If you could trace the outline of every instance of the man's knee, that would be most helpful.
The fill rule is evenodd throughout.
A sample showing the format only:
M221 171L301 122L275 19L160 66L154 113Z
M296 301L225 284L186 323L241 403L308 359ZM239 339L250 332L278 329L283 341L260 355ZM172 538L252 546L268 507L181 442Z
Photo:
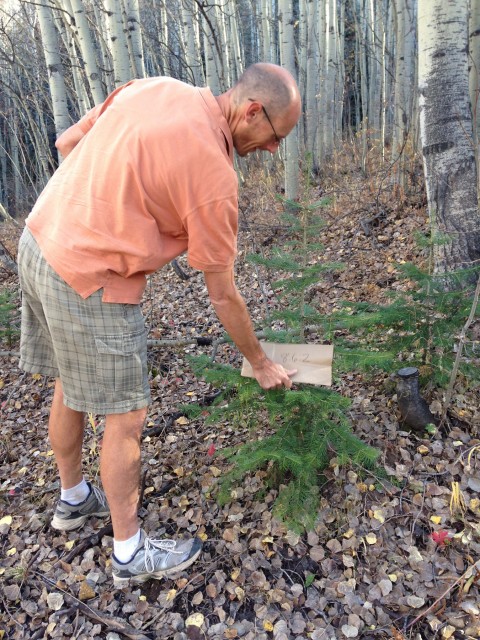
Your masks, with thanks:
M113 435L120 438L128 438L135 437L139 440L146 420L147 408L143 408L141 409L121 414L110 414L106 416L106 430L110 431L112 436Z

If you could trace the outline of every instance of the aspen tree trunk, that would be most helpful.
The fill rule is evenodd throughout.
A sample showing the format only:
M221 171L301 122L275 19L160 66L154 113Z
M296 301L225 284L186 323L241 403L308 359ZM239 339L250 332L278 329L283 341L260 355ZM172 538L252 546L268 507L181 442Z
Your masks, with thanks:
M335 89L335 75L336 37L337 33L336 26L336 0L326 0L325 5L325 67L323 79L322 96L323 97L321 109L323 124L322 128L323 138L323 157L325 158L330 156L333 150L334 129Z
M169 26L168 15L166 7L163 1L160 6L160 12L159 12L161 27L159 34L161 34L161 40L164 45L164 53L162 57L162 61L163 71L164 75L171 76L170 62L169 39Z
M366 18L365 22L366 26L366 37L368 72L368 121L371 134L374 138L378 139L380 130L380 99L381 93L380 86L379 61L381 58L381 38L379 39L377 26L378 20L377 14L379 10L379 6L372 0L368 0L368 5Z
M429 212L439 232L447 235L447 242L434 244L435 272L447 273L455 269L480 265L480 219L477 195L477 175L473 139L473 130L469 96L468 51L468 1L446 2L440 0L419 0L418 11L420 127Z
M296 78L295 54L294 25L292 0L279 0L280 32L282 64ZM297 125L285 140L285 193L286 199L294 201L298 199L299 187L299 161L298 138L298 127Z
M473 115L475 146L477 149L480 131L480 36L480 0L471 0L471 5L469 27L469 71L470 97Z
M365 35L367 30L365 15L361 7L354 1L353 6L355 25L358 41L356 52L358 62L357 85L359 85L359 90L357 100L359 113L358 126L360 130L361 166L363 173L366 174L367 168L366 164L368 148L369 114L368 113L369 104L368 97L369 93L368 88L367 57L367 44Z
M396 180L403 191L405 187L405 162L406 158L405 147L412 125L414 96L416 96L414 89L414 83L416 28L416 20L415 9L413 0L395 0L395 21L396 43L395 68L394 111L393 139L392 148L392 160L397 163Z
M334 144L342 138L343 113L344 105L345 83L345 63L344 59L345 45L345 5L342 1L339 7L340 11L335 22L337 31L336 40L335 65L335 121Z
M186 63L192 75L193 83L197 86L203 86L205 82L202 62L201 59L200 48L196 26L197 18L196 18L198 11L194 0L185 0L182 4L181 9L182 13L183 35L185 46Z
M107 30L109 38L109 43L114 69L114 83L116 87L126 83L132 78L133 74L131 66L127 40L124 27L123 4L123 0L104 0L106 11L107 9Z
M49 75L49 84L52 100L52 106L56 132L57 136L59 135L70 126L70 119L68 113L67 94L64 79L64 72L59 50L58 36L55 26L53 12L51 7L40 3L36 5L36 9L39 22L46 62Z
M69 0L71 7L71 15L74 20L69 23L82 55L86 77L95 105L103 102L106 96L102 81L102 75L96 60L95 50L83 2L83 0Z
M307 34L306 85L305 110L305 139L306 149L311 159L312 170L317 171L319 166L319 159L317 151L317 140L319 125L318 119L319 115L317 109L317 94L319 90L318 82L319 76L320 60L318 26L318 4L316 0L309 0L306 7L307 13L307 23L308 27Z
M263 51L262 60L266 62L273 62L274 58L272 49L271 32L271 2L268 0L260 0L259 17L261 28Z
M216 23L215 6L204 6L202 10L202 25L204 41L205 65L205 69L206 83L214 94L217 95L221 93L220 76L222 76L220 58L220 43L218 39L218 31Z
M115 74L113 66L113 60L111 50L109 43L109 31L107 23L108 21L105 11L101 11L99 6L96 2L93 4L93 8L95 19L95 23L97 27L97 33L99 66L104 70L104 79L106 86L105 94L109 94L115 89Z
M231 2L231 8L228 17L228 33L229 31L228 41L230 44L230 85L236 82L245 69L245 58L240 36L240 23L237 11L233 2Z
M327 29L326 22L327 18L326 3L330 0L326 0L318 4L317 16L318 18L318 29L317 29L319 45L319 58L320 62L319 66L318 79L317 106L316 111L319 116L321 115L322 121L321 127L318 127L316 132L317 148L317 155L318 163L321 164L325 158L324 139L323 130L325 123L326 102L328 98L326 87L327 47Z
M143 48L140 19L139 0L125 0L125 12L128 40L129 50L135 77L140 78L145 77L145 72Z
M0 203L6 205L8 204L7 199L8 195L7 188L7 153L6 151L7 147L6 124L4 121L3 126L0 130Z
M226 16L226 12L229 8L227 2L224 5L214 4L215 14L215 20L217 27L217 43L220 43L220 50L223 54L223 56L218 56L218 60L221 64L217 66L218 71L220 88L222 92L231 86L230 72L231 68L230 59L231 43L230 39L227 39Z
M72 21L72 8L70 0L63 0L63 11L55 11L54 16L55 24L61 39L68 53L69 61L69 68L73 79L74 91L69 94L71 103L76 104L77 108L77 113L83 114L91 107L87 92L82 75L82 61L78 54L74 31L71 27ZM58 1L55 6L59 6Z
M13 198L12 209L16 214L20 211L22 187L22 179L19 158L19 149L17 127L16 121L14 118L10 131L10 151L11 163L13 170L14 185L12 197Z

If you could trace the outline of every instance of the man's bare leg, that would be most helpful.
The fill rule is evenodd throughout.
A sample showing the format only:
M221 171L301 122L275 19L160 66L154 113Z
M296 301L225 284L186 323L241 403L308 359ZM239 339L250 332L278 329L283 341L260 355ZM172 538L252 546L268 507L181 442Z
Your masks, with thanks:
M63 489L69 489L79 484L82 480L82 449L85 420L85 414L71 409L65 406L63 400L63 390L61 382L57 378L51 409L49 421L49 438L56 460Z
M139 528L139 522L137 517L141 460L140 453L140 439L147 412L146 408L122 414L111 414L106 416L106 425L102 444L101 457L101 475L102 483L110 508L115 540L120 541L127 540L136 534Z

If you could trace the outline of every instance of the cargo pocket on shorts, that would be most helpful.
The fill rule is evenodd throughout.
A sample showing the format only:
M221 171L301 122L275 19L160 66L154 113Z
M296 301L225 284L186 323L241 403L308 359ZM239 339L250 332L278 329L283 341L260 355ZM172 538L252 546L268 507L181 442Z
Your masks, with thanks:
M119 393L132 392L143 386L144 364L142 355L145 342L145 330L143 329L135 334L106 335L94 337L97 353L96 366L97 382L105 392Z

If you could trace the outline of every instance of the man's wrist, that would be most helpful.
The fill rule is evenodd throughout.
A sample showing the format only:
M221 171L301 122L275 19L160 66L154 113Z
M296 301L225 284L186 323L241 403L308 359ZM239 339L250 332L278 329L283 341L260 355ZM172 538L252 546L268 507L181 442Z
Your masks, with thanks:
M260 368L264 367L265 365L268 361L269 360L265 353L263 351L255 357L251 359L248 360L250 364L253 369Z

